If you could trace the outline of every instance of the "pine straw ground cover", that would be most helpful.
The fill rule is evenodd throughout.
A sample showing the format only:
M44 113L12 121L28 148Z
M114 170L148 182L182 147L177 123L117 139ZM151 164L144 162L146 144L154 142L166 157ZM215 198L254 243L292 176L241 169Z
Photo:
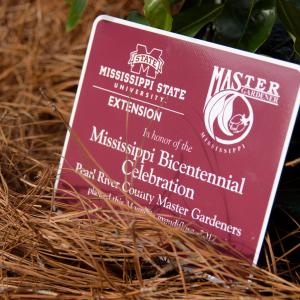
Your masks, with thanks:
M27 1L2 0L0 10L0 143L1 150L0 165L0 268L1 275L0 294L2 299L216 299L236 298L241 299L268 297L276 299L300 299L300 290L297 260L288 259L295 256L299 243L299 223L287 216L294 227L290 232L283 232L275 223L269 231L276 234L267 235L259 268L252 267L243 260L225 256L220 249L227 246L223 245L216 250L204 240L159 223L155 218L130 211L77 211L70 206L64 205L64 213L58 215L51 213L53 186L58 161L66 131L66 127L62 119L68 120L72 105L91 24L96 15L104 12L109 14L123 17L128 9L139 7L140 2L98 0L91 4L80 25L71 33L65 33L66 6L64 1ZM211 280L210 275L219 278L218 282ZM287 243L292 237L297 243ZM246 277L251 273L251 281Z

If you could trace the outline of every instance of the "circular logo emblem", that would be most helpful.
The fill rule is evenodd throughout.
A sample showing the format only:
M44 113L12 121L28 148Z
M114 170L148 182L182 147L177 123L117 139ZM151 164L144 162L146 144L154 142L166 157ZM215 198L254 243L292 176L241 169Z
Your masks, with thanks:
M237 143L243 140L249 133L253 124L253 110L247 98L242 94L236 91L230 90L222 91L214 95L206 104L204 108L204 120L207 131L213 139L222 144L229 145Z

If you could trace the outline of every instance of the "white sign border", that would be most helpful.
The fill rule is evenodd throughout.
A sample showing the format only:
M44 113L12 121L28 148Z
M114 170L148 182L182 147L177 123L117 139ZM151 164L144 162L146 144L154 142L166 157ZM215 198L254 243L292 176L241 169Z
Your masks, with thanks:
M100 15L94 21L86 52L75 99L69 123L69 128L72 128L83 83L90 54L91 48L93 43L96 30L98 23L105 21L116 23L150 32L188 42L204 46L210 48L217 49L242 56L247 57L296 70L300 73L300 66L291 63L252 53L200 40L178 34L131 22L106 15ZM263 223L257 245L253 261L252 263L256 265L260 254L270 215L280 178L293 130L300 104L300 85L299 85L296 99L292 114L287 133L282 150L276 173L269 199ZM70 137L70 129L68 129L65 140L54 186L54 195L56 193L69 141Z

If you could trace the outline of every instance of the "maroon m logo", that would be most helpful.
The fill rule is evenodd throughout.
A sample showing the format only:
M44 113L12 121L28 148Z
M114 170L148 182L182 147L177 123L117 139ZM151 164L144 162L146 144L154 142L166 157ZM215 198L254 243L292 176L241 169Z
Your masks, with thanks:
M162 74L162 67L164 63L164 62L161 57L162 53L162 50L155 48L154 48L149 52L148 53L147 48L145 45L137 44L136 49L136 50L130 53L130 58L128 62L131 66L131 72L134 73L138 74L145 73L147 77L155 79L158 73Z

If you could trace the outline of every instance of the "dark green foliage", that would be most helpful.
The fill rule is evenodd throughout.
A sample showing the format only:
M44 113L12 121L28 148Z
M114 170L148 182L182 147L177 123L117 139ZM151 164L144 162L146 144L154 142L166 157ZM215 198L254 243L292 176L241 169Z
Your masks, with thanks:
M182 34L194 37L203 27L209 23L214 21L216 18L222 11L224 4L216 4L212 1L202 1L191 6L181 12L174 17L173 27L173 31Z
M86 0L65 0L68 5L70 6L68 15L67 19L66 28L67 31L70 31L76 26L80 19L88 3L88 1Z
M288 32L293 35L293 38L295 42L295 49L297 52L299 56L300 54L300 1L298 0L277 0L277 7L278 15Z
M144 0L144 16L135 11L130 12L128 16L128 20L185 35L209 40L218 43L252 52L256 51L263 45L270 35L275 22L279 19L290 36L292 38L296 52L300 55L300 0ZM66 27L67 31L72 30L78 23L87 5L88 0L64 0L70 7ZM171 14L173 5L180 8L176 15ZM208 38L205 31L209 28L210 34Z
M150 25L146 18L137 11L132 11L130 12L129 13L127 19L130 21L138 23L145 25Z
M171 4L169 0L144 0L144 13L147 20L151 26L169 31L172 29L172 23L173 19L171 13Z
M300 52L300 0L227 0L223 1L205 0L187 0L183 1L161 0L145 0L145 17L151 26L171 31L190 36L194 36L207 39L204 35L205 31L205 27L209 27L211 32L209 40L218 43L248 51L255 52L263 45L270 35L274 24L277 18L279 18L287 31L295 42L295 50ZM169 15L170 9L175 2L183 4L179 13L174 16ZM139 21L136 17L135 21Z
M254 52L263 44L270 34L276 18L276 5L275 0L228 0L224 6L223 12L215 21L215 41L230 46Z

